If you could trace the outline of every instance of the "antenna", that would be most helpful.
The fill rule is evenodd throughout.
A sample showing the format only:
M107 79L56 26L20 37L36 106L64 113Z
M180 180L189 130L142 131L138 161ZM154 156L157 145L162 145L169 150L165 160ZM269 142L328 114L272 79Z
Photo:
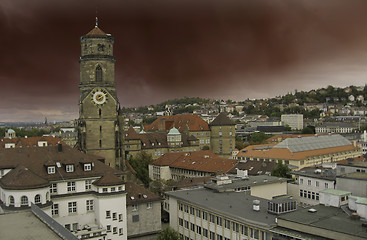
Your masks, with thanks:
M96 20L95 27L98 27L98 7L96 7Z

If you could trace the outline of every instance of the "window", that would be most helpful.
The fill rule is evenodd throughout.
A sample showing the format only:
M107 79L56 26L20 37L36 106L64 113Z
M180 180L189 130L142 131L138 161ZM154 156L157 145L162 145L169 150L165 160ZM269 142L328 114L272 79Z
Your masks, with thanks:
M319 200L319 193L316 193L316 200Z
M319 187L319 181L316 181L315 185L316 183L316 187Z
M119 228L119 235L123 235L123 228Z
M186 205L184 205L184 210L187 214L188 212L188 206Z
M222 226L222 218L217 216L216 218L217 222L217 225Z
M111 192L115 192L116 190L116 188L115 187L111 187Z
M109 211L106 211L106 219L112 218L111 217L111 211L107 210Z
M102 190L104 193L108 192L108 188L103 188Z
M50 185L50 193L52 194L53 193L57 193L57 185L58 184L54 183Z
M68 182L67 185L67 191L70 192L74 192L76 190L75 183L76 182Z
M134 222L138 222L139 220L139 215L133 215L132 218L133 223Z
M184 220L186 230L187 228L188 230L189 222L186 220Z
M91 188L92 180L86 180L85 183L85 190L91 190Z
M308 180L308 184L310 187L311 183L311 180Z
M113 234L117 234L117 227L113 227Z
M190 223L190 227L191 231L195 231L195 224L194 223Z
M137 211L138 209L138 205L134 204L132 206L132 211Z
M91 163L86 163L88 164L84 164L84 171L91 171L92 167Z
M215 240L215 233L211 231L210 232L210 238L208 239L212 240Z
M233 231L239 232L239 224L234 222L232 223L233 229L232 227Z
M71 225L69 224L65 224L65 228L69 230L70 232L71 228Z
M303 182L303 179L301 177L300 179L300 183L302 186Z
M217 240L223 240L223 239L222 235L217 234Z
M111 232L111 225L107 225L107 229L106 227L107 232Z
M194 208L192 207L190 207L190 214L194 215Z
M46 169L48 170L48 174L55 174L55 166L50 166Z
M72 225L72 229L75 231L77 231L78 227L78 223L73 223Z
M198 208L196 211L196 215L197 217L201 217L201 212Z
M152 207L152 202L148 202L147 205L147 209L151 209Z
M203 228L203 235L204 237L208 237L208 229Z
M325 183L325 187L327 190L328 186L328 183Z
M77 202L68 202L68 212L71 213L76 213L77 211Z
M303 190L300 190L300 197L303 197Z
M41 203L41 197L38 193L35 197L35 201L34 199L35 204L37 204Z
M124 215L120 214L119 215L119 222L123 221L123 217L122 216Z
M179 225L182 226L183 226L183 219L181 218L179 218Z
M66 165L66 172L74 172L74 165L73 164L70 164Z
M229 220L225 220L225 228L230 229L230 221Z
M27 196L22 196L21 199L21 206L28 206L28 200Z
M93 211L94 209L94 201L92 200L86 200L86 210L89 211Z
M117 213L115 211L112 215L112 219L115 220L117 220Z
M222 132L220 130L219 135L220 136L222 136Z
M99 65L96 67L95 76L95 81L98 82L102 82L103 78L103 74L102 69Z
M60 214L59 213L59 204L53 204L51 208L51 210L52 216Z
M209 214L210 222L215 223L215 216L213 214Z
M14 206L14 202L15 202L14 198L11 194L9 197L9 206Z
M247 237L248 233L248 227L243 225L241 225L241 234L246 235Z

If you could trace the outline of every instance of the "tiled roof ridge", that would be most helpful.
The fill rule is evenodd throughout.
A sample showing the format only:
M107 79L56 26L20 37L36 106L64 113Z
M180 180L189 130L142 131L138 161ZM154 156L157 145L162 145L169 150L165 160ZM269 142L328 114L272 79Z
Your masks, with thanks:
M235 124L227 115L227 113L223 112L222 112L208 125L211 126L218 126L231 125L235 125Z
M86 36L106 36L107 34L98 27L96 25L92 30L87 33Z

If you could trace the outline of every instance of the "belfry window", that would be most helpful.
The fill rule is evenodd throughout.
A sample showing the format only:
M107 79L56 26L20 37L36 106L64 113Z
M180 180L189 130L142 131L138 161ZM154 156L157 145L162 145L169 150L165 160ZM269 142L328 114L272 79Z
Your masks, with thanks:
M96 82L102 82L103 77L102 68L98 65L96 69L95 76L96 80L95 78Z

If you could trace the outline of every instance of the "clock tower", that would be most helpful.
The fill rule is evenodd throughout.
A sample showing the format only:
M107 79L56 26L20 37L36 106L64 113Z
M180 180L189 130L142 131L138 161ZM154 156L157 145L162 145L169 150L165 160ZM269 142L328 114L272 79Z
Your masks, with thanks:
M96 25L90 32L80 38L81 50L81 55L79 60L80 66L80 81L79 85L80 95L79 103L78 140L78 146L82 151L103 157L106 164L114 168L122 168L121 149L119 130L118 112L119 104L116 92L116 86L114 73L115 71L115 59L113 55L113 46L114 40L112 36L102 31L98 26L98 22L96 18Z

